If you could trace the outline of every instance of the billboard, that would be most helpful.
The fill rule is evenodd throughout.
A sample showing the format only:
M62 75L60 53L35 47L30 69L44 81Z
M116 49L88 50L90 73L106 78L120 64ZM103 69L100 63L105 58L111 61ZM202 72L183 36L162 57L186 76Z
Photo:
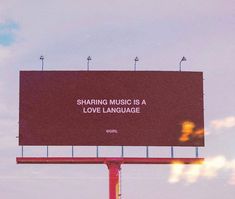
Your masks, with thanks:
M142 71L20 71L20 101L19 124L19 145L66 145L135 146L204 146L203 86L203 72Z

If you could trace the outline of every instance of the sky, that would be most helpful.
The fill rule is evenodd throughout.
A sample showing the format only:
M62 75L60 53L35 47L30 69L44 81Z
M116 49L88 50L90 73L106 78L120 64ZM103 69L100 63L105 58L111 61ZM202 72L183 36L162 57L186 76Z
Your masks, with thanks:
M19 70L41 70L40 55L44 56L45 70L86 70L86 57L92 56L90 70L133 70L134 58L138 56L137 70L169 70L178 71L179 62L184 55L188 60L182 63L182 69L189 71L204 71L204 95L206 138L206 146L200 149L200 156L206 158L207 163L203 166L165 165L122 165L122 199L132 198L139 199L146 198L150 199L161 198L167 199L178 198L204 199L215 198L233 199L235 192L235 147L234 143L235 127L235 60L234 56L235 48L235 0L177 0L173 1L165 0L102 0L98 1L84 0L43 0L39 1L21 0L0 0L0 158L0 190L1 198L7 199L24 198L52 198L62 199L66 198L99 199L108 198L108 171L105 165L17 165L15 159L20 153L20 148L17 141L18 130L19 86ZM150 156L154 157L171 155L168 147L150 147ZM46 152L45 147L26 147L24 155L33 156L43 156ZM100 147L101 156L120 156L120 147ZM145 156L144 147L125 147L125 155L130 156ZM76 147L75 154L81 156L95 156L95 147ZM50 155L70 155L70 147L50 147ZM175 148L177 157L194 155L194 148Z

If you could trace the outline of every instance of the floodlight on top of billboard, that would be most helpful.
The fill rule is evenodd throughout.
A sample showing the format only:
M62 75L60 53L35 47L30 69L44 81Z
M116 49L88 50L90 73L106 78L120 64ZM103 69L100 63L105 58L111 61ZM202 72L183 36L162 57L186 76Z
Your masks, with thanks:
M203 72L142 71L20 71L20 107L19 130L19 145L87 145L118 146L204 146L203 87Z

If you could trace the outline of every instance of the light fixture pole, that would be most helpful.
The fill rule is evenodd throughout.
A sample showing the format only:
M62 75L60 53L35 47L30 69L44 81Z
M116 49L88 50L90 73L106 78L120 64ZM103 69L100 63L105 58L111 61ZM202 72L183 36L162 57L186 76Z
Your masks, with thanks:
M134 71L136 71L137 60L138 62L139 60L139 58L137 56L134 60Z
M186 57L183 56L179 64L179 71L181 71L181 64L183 61L187 61Z
M40 56L40 59L42 63L41 64L42 72L44 68L44 56Z
M90 56L88 56L87 59L87 69L89 72L89 62L92 60Z

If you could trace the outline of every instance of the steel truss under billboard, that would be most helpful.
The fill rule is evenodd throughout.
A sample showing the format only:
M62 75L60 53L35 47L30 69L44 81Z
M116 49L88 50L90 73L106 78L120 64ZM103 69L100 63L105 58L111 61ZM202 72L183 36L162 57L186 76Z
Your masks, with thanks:
M203 88L203 76L202 72L182 72L160 71L20 71L20 100L19 145L85 145L120 146L204 146Z

